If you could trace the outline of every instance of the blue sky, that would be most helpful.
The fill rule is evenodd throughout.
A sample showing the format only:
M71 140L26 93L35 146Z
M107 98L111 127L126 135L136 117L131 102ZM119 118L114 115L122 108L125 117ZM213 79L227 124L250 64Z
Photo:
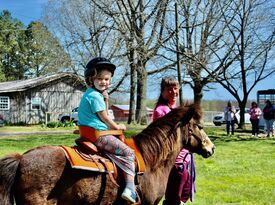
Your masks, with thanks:
M30 23L31 21L38 20L40 19L42 10L42 5L48 1L46 0L0 0L0 11L5 10L9 10L12 15L12 17L16 18L23 22L26 25Z
M26 25L28 25L31 21L38 20L41 18L42 9L43 5L48 1L46 0L0 0L0 11L5 10L9 10L12 16L13 17L18 19ZM229 99L234 100L230 93L229 93L220 86L216 85L217 89L212 91L206 92L204 94L204 99L216 99L227 100ZM265 80L258 84L250 94L249 99L256 99L257 90L271 89L275 89L275 75ZM150 92L150 98L157 98L159 94L158 92L155 92L159 86L149 86L148 94ZM192 92L190 88L183 86L183 95L192 98Z

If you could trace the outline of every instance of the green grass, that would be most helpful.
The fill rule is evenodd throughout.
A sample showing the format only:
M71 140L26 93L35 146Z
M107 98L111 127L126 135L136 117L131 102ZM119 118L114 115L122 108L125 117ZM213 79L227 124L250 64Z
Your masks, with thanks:
M197 175L196 186L197 184L197 191L194 203L188 202L187 205L202 205L271 205L275 204L275 142L275 138L271 139L261 139L251 138L249 131L243 132L237 131L234 137L227 137L223 127L216 128L204 128L216 146L216 152L211 158L205 159L195 154L195 160ZM15 152L23 153L25 151L36 146L49 144L54 145L73 145L76 135L71 134L61 135L63 136L53 135L22 136L18 137L0 137L0 156ZM140 131L143 127L135 126L130 126L125 136L135 135L136 131Z
M197 178L197 192L194 205L200 204L232 204L249 205L256 204L267 205L275 204L275 176L274 172L275 166L275 157L274 140L254 140L236 141L222 141L216 140L216 152L214 156L206 160L196 156Z
M25 152L27 150L37 146L48 145L74 145L74 141L76 137L76 135L72 134L64 134L62 135L38 135L32 136L34 135L24 136L6 137L0 138L0 156L6 155L10 153L17 152L21 154Z

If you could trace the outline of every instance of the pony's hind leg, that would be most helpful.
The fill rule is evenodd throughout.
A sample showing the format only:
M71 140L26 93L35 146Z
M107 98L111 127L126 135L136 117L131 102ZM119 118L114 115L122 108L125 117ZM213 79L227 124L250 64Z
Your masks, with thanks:
M25 153L22 158L20 164L17 174L16 186L14 187L16 204L19 205L57 205L57 199L53 197L49 198L51 192L60 178L66 165L66 161L64 153L59 147L49 146L42 147L36 148Z

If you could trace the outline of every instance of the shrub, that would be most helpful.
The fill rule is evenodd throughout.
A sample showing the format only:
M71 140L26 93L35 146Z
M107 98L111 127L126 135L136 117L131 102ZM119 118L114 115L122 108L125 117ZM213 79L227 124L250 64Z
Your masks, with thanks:
M74 127L75 125L73 121L66 121L63 123L59 121L50 121L50 123L49 121L45 127L45 124L40 125L43 127L51 128L66 127Z
M63 124L60 122L55 121L51 121L47 123L46 127L51 128L63 127Z

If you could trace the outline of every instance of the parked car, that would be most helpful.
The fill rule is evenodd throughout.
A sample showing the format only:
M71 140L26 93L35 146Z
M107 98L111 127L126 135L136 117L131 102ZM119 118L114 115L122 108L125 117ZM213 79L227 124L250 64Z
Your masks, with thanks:
M71 113L63 113L59 115L58 120L62 122L69 121L71 120L72 121L77 124L78 120L78 107L77 107L73 109ZM114 119L114 117L113 110L108 109L110 110L108 110L108 115L110 116L113 121Z
M219 114L213 117L213 122L215 126L221 126L222 124L226 124L224 117L224 113L220 113L222 114ZM245 115L244 113L245 117L244 115L245 120L244 120L246 124L250 123L250 121L249 108L245 108ZM239 123L240 119L240 109L238 108L236 108L236 113L235 115L237 120L236 123Z

